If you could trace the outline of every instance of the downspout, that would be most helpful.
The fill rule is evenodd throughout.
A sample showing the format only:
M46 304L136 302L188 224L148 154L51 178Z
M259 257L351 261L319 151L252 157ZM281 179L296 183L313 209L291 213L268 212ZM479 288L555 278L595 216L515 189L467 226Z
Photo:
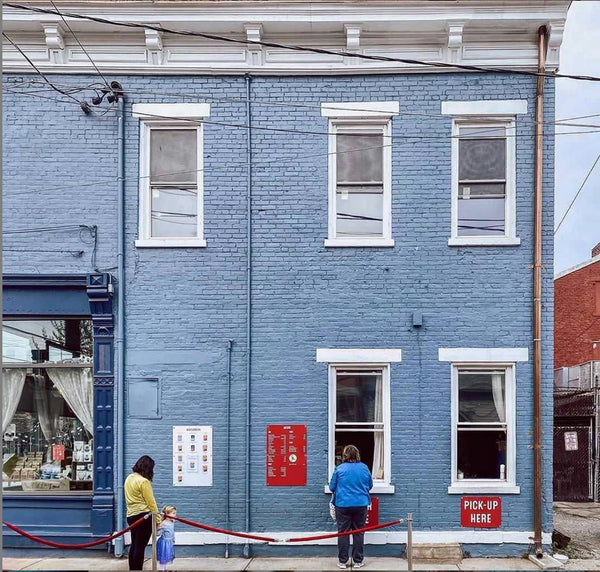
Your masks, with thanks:
M117 443L116 506L117 504L116 530L121 530L125 527L123 515L123 470L124 448L124 394L125 330L124 326L125 314L124 310L125 300L124 236L124 191L125 169L125 126L124 97L122 91L118 100L118 204L117 237L117 282L118 302L116 347L117 355L117 377L116 382L117 404L117 422L115 428ZM121 557L124 552L124 537L122 536L115 540L115 555Z
M546 45L547 33L546 26L541 26L538 31L538 73L536 95L535 162L534 232L533 323L534 367L534 505L534 536L535 552L538 557L543 557L542 544L542 347L541 343L542 329L542 192L543 156L543 98L545 77L541 74L545 73Z
M245 474L245 531L250 533L250 442L251 420L251 357L252 343L251 336L252 300L251 296L252 276L252 161L251 148L252 144L250 95L251 91L251 76L246 74L246 102L247 136L247 254L247 290L246 294L247 304L246 310L247 318L246 323L247 327L246 332L246 431ZM247 540L243 549L243 557L250 558L250 546Z
M225 529L230 530L230 427L231 405L231 387L232 365L232 352L233 340L229 339L227 347L227 408L226 431L226 508L226 524ZM226 536L225 554L225 558L229 558L229 535Z

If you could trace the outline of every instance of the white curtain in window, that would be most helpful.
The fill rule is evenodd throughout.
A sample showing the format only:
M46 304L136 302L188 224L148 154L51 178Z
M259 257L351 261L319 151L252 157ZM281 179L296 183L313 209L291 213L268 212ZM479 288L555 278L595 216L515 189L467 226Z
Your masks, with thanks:
M39 422L43 434L47 441L58 434L59 416L62 410L62 400L46 388L45 376L39 375L34 376L34 399Z
M93 376L91 368L47 368L48 375L54 384L59 390L65 400L89 433L93 435Z
M2 433L4 434L16 411L22 394L26 375L26 369L14 368L4 368L2 371Z
M384 479L384 431L374 431L374 443L373 466L372 475L374 479ZM383 420L383 382L382 377L380 374L377 378L375 392L374 415L374 421L380 424ZM378 429L380 426L376 426Z
M494 405L500 422L506 422L506 416L504 398L504 374L492 374L492 390Z

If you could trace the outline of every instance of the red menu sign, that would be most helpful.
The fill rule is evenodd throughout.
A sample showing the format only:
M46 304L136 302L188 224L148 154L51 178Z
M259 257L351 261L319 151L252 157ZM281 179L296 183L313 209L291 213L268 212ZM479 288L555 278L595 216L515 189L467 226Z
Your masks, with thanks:
M496 528L501 526L501 497L461 497L461 527L490 528Z
M52 456L53 460L64 460L65 458L65 446L61 444L56 444L52 445Z
M306 425L267 425L266 460L267 486L306 486L306 456L307 434Z

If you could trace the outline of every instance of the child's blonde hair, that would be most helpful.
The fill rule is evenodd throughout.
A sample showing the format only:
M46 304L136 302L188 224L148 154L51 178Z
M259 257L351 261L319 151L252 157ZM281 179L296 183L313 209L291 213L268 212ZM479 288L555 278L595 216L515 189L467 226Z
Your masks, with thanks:
M166 515L167 513L172 512L176 512L176 510L177 510L175 506L167 505L165 505L162 510L162 513Z

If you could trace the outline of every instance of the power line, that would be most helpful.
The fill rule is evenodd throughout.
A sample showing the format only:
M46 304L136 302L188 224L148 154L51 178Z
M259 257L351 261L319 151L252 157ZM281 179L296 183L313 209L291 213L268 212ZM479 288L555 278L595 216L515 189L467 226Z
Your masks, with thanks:
M322 109L323 104L329 109L347 109L334 102L323 102L319 104L304 103L289 100L285 101L254 99L249 101L253 105L268 105L299 108ZM132 88L128 88L126 92L160 96L165 97L185 97L197 99L203 94L199 92L194 93L176 92L162 92ZM580 116L544 121L544 125L584 127L600 127L600 125L572 124L565 122L591 118L600 117L600 114L589 114L591 115ZM246 98L219 97L212 95L202 97L204 103L229 102L246 103ZM397 116L411 116L429 118L445 118L449 116L439 113L426 113L398 111ZM94 89L94 84L74 87L73 90ZM355 107L353 111L369 113L373 113L373 109L363 109ZM31 91L11 91L11 93L28 95L36 92ZM44 85L44 83L33 80L20 82L21 83ZM6 86L18 85L18 82L6 82ZM64 87L72 87L72 84L55 84ZM530 118L525 117L522 121L526 121Z
M83 229L89 230L94 227L82 224L73 224L71 225L62 225L50 227L42 227L23 229L17 229L5 231L2 232L3 235L20 234L24 234L40 232L48 232L61 231Z
M115 21L99 17L82 15L77 13L65 12L64 15L71 18L91 21L108 25L140 29L148 29L168 34L198 37L228 43L248 45L256 45L293 51L307 52L328 55L342 56L375 61L393 62L426 67L495 73L523 75L537 77L564 78L587 81L600 81L600 77L579 75L553 73L493 67L486 67L454 63L434 62L386 56L362 54L340 50L334 50L264 41L232 38L213 34L172 29L157 25ZM61 15L52 10L39 7L27 6L5 2L4 5L12 8L45 14Z
M81 105L81 102L71 95L55 86L35 65L29 58L21 49L18 45L14 43L8 35L3 31L2 34L20 53L35 70L54 90L72 99L78 103L78 105Z
M334 156L340 154L383 148L398 147L410 144L420 143L422 141L405 140L394 145L388 144L358 148L342 151L323 152L311 154L299 154L262 161L256 161L252 164L254 168L262 168L275 163L280 164L283 160L306 159ZM10 193L6 193L7 198L16 196L29 195L36 192L55 192L82 187L92 187L98 185L104 185L110 182L122 180L143 179L150 178L150 175L140 175L136 174L129 177L118 178L111 175L105 177L105 180L99 180L91 182L81 183L21 192ZM153 175L158 177L179 174L185 174L194 172L198 173L205 172L204 168L190 170L181 170L157 174ZM600 133L600 129L598 130L564 132L555 134L555 136ZM418 137L428 137L431 139L452 139L459 136L454 135L449 136L410 136L411 138ZM235 163L239 165L246 165L246 160ZM229 164L234 163L230 159Z
M566 217L574 204L589 178L600 160L600 154L599 154L575 195L570 204L559 223L553 233L556 234L561 226Z
M91 57L77 37L62 14L58 9L55 4L53 0L50 1L52 5L60 16L62 20L65 24L81 48L88 58L90 62L96 71L105 83L106 87L110 89L110 85L104 76L100 71L94 62Z

